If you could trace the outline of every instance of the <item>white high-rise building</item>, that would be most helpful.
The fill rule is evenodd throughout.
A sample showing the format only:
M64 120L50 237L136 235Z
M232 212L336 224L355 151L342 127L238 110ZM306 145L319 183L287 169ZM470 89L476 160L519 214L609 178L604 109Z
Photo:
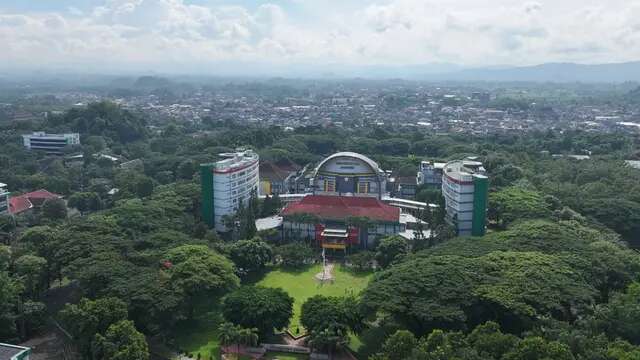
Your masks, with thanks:
M259 156L251 150L243 150L239 152L219 154L226 159L214 163L201 165L202 195L202 212L203 220L211 227L215 227L217 231L224 232L229 230L223 225L223 216L235 214L241 203L246 206L253 194L258 195L259 179Z
M446 218L449 223L455 227L459 236L483 236L485 233L488 190L488 178L485 174L485 170L480 162L467 159L447 163L444 169L442 180L442 193L445 199L446 207Z
M9 192L7 189L7 185L3 183L0 183L0 214L7 214L9 211Z
M80 135L77 133L55 134L48 134L44 132L34 132L31 134L22 135L23 139L23 143L26 148L36 150L42 150L52 154L60 154L65 146L80 145Z

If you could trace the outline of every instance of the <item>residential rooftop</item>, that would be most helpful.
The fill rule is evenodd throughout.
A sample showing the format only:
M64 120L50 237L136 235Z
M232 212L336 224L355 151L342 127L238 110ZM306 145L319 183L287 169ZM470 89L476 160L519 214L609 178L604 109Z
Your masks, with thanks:
M0 360L10 360L15 358L16 356L26 352L29 352L31 350L29 348L20 346L7 344L3 343L0 343Z

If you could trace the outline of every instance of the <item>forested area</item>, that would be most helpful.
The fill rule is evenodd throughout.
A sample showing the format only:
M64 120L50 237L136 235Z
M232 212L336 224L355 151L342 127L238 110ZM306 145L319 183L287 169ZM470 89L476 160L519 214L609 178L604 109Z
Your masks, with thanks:
M154 336L171 345L176 327L195 316L203 304L221 300L225 322L226 343L232 343L231 334L244 331L248 338L266 337L289 324L292 300L286 293L255 286L252 279L277 260L285 267L302 267L316 254L293 238L289 244L270 243L248 230L236 241L223 240L201 222L198 164L215 160L217 154L243 145L256 149L263 160L288 160L304 165L337 151L355 151L371 157L383 168L402 176L414 176L420 160L449 160L474 155L484 162L491 180L488 234L481 238L440 239L425 246L391 238L383 240L377 252L353 254L351 261L365 269L374 258L381 265L360 297L314 297L302 306L301 322L310 332L312 345L323 350L346 345L353 333L363 342L357 353L362 359L562 359L623 360L640 358L640 255L632 248L640 246L640 171L627 166L623 160L640 160L640 141L636 136L565 131L484 136L436 135L410 128L377 128L301 127L289 132L277 127L263 128L205 119L201 124L176 124L149 126L150 120L109 103L99 103L51 117L42 123L24 122L1 126L0 139L4 145L0 158L0 178L15 195L43 188L64 196L69 202L47 201L40 210L16 218L2 217L0 229L0 342L27 340L53 317L70 331L87 359L111 359L116 348L122 359L147 359L149 351L144 335ZM70 164L65 157L50 157L23 149L19 135L34 130L81 132L83 146L68 151L85 155L82 164ZM75 303L56 309L45 306L47 290L72 285L80 291ZM105 154L140 161L141 166L124 169L97 154ZM418 189L417 200L434 200L433 189ZM592 155L588 161L550 155L584 154L587 150ZM258 202L249 210L256 216L264 215L265 204Z

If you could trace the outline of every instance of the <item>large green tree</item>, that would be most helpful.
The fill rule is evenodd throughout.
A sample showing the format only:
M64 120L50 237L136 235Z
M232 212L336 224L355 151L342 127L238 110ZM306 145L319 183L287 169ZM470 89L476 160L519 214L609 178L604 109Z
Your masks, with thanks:
M75 208L83 214L84 213L90 211L96 211L102 208L102 201L100 197L97 193L93 192L79 192L75 193L69 197L68 202L69 207Z
M375 258L381 268L386 268L394 262L400 260L404 256L410 252L410 247L408 242L405 238L398 236L390 236L382 239L376 248L376 253Z
M61 220L67 218L67 207L63 199L57 198L53 198L45 200L42 206L42 214L46 219L53 220Z
M543 195L535 190L519 186L511 186L489 194L488 218L493 221L500 227L504 227L516 220L543 218L547 218L551 216L551 210Z
M203 245L184 245L169 250L165 256L167 266L165 271L168 273L172 286L185 294L185 304L191 316L196 302L209 299L213 296L220 296L233 289L239 285L239 278L235 275L233 264L226 258Z
M618 293L613 296L609 303L600 305L596 308L596 311L593 317L595 326L606 334L612 338L621 338L640 346L640 283L632 283L624 293Z
M77 304L68 304L60 313L60 318L66 328L70 333L78 342L83 353L87 355L91 354L91 344L97 334L104 334L114 324L127 319L127 304L120 300L115 298L103 298L95 300L91 300L84 298Z
M355 296L337 297L329 297L321 295L315 295L304 302L301 311L301 323L309 332L317 332L331 328L335 330L338 329L349 330L356 332L362 331L363 315L360 309L358 300Z
M97 333L94 338L91 345L93 360L145 360L149 359L149 352L147 342L143 334L137 331L132 321L123 320L110 325L104 334Z
M40 294L47 288L46 279L46 274L47 262L44 258L32 255L23 255L16 260L14 265L16 274L23 284L26 295L30 298L36 300L40 297Z
M20 295L22 288L18 282L10 277L8 273L4 271L0 271L0 339L4 339L6 341L12 340L16 338L16 321L18 317L17 307L20 300Z
M270 245L258 238L254 238L250 240L241 240L234 243L230 246L229 253L231 259L239 270L243 272L256 272L264 269L267 264L272 261L273 255L273 251Z
M223 312L225 319L237 325L247 328L257 328L262 336L266 336L272 333L274 329L280 330L287 327L290 319L293 313L293 303L294 299L281 289L269 288L257 286L244 286L225 296L222 303Z
M313 250L308 246L303 243L299 242L295 242L293 243L287 244L276 247L274 252L276 256L282 263L286 267L298 268L303 266L309 263L315 256Z
M465 329L471 321L496 320L511 331L521 331L531 327L540 316L552 316L568 320L572 319L574 309L588 305L593 301L594 291L581 275L560 258L535 252L495 252L475 259L456 256L437 256L417 257L395 265L376 276L364 292L362 303L371 310L391 314L400 322L420 334L435 328Z

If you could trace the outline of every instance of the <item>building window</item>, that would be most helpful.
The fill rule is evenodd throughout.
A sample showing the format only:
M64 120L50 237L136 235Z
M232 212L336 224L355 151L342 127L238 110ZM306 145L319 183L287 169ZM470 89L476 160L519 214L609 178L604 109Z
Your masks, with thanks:
M358 182L357 192L360 193L369 193L369 182Z
M327 192L335 192L335 180L331 179L325 179L324 182L324 191Z

